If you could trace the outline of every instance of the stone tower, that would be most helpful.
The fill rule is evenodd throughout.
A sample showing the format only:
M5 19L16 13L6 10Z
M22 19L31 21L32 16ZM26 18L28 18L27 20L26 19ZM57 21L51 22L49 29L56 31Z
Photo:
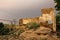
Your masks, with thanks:
M53 31L56 31L56 19L55 15L54 10L53 8L45 8L40 11L42 12L41 19L42 17L44 21L49 21L49 19L52 23L52 27Z

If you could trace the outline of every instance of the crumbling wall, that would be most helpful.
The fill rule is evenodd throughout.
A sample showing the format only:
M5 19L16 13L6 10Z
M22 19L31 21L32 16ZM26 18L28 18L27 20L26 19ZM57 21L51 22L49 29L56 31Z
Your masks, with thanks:
M48 24L52 24L51 29L52 27L53 31L56 31L56 20L54 10L53 8L45 8L41 10L42 14L39 18L40 22L44 22L48 21Z

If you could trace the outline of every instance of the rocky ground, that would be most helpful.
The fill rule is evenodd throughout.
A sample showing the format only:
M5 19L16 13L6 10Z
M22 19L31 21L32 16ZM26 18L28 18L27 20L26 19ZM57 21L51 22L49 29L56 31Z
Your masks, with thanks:
M8 35L0 36L0 40L60 40L60 38L58 38L55 36L45 35L47 36L42 35L38 35L33 33L29 34L29 33L24 34L26 35L19 35L21 36L13 35Z
M7 35L0 35L0 40L60 40L60 38L57 38L57 36L50 33L52 31L48 28L42 27L40 27L36 30L32 30L34 29L27 30L22 33L19 35L13 35L15 34Z

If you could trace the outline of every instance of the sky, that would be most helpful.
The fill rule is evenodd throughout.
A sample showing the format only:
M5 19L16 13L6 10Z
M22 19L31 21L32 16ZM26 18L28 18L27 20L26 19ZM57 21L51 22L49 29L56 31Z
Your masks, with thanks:
M10 20L14 19L18 20L22 18L28 18L37 17L41 15L41 9L44 8L54 8L55 4L54 6L54 1L52 0L0 0L0 19L5 19Z

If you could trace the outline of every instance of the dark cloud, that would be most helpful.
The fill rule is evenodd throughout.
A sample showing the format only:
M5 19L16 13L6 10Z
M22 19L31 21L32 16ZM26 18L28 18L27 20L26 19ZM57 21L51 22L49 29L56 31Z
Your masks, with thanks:
M5 8L4 7L0 8L0 18L2 18L2 19L20 19L20 18L26 18L26 17L29 18L29 17L37 17L37 16L40 16L41 13L41 11L40 11L42 8L49 8L50 7L54 8L54 3L53 3L53 0L47 0L47 1L46 0L42 0L40 1L40 0L36 0L35 1L34 0L32 1L32 0L30 0L30 2L28 1L27 0L24 3L21 4L21 3L20 3L17 1L18 3L17 4L16 3L15 4L13 3L14 5L12 6L11 4L10 7L9 6L6 7L5 5ZM8 2L12 4L11 2ZM22 1L22 2L24 2ZM16 0L15 0L16 1ZM27 2L27 3L26 3ZM15 5L16 4L16 5Z

